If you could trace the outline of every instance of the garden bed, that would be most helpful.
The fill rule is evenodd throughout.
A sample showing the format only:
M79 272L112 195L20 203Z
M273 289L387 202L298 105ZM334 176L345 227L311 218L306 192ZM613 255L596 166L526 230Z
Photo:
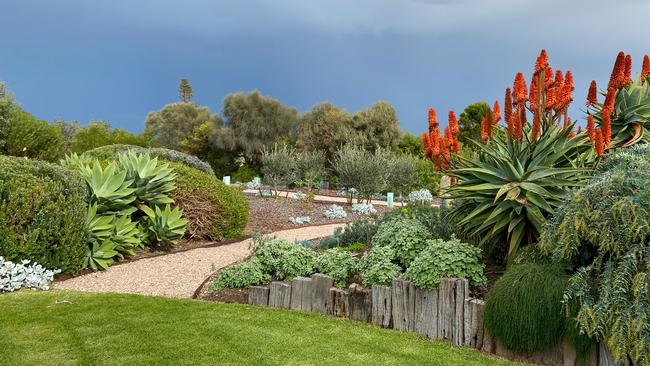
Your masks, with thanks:
M324 216L324 212L331 206L331 203L314 202L309 206L295 199L281 197L277 198L264 198L247 195L250 205L250 214L249 223L246 229L246 233L250 235L258 232L264 234L271 232L311 225L318 225L350 222L369 217L367 216L348 213L347 217L343 219L329 219ZM288 218L298 216L309 216L311 220L310 224L300 225L292 224ZM375 205L374 207L377 211L377 214L381 216L390 209L384 206ZM345 208L345 205L339 205Z

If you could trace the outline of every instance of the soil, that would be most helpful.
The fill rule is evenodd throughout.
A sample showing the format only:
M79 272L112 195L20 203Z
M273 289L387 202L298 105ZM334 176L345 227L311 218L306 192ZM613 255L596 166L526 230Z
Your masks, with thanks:
M197 298L203 300L220 302L225 303L231 303L248 304L248 289L223 289L223 290L212 292L204 292L200 294Z
M324 216L324 212L330 207L332 203L314 202L309 205L295 199L281 197L275 198L266 198L246 195L251 207L249 217L249 223L246 229L246 234L251 235L258 232L264 234L275 231L296 228L303 226L307 226L350 222L369 217L364 215L358 215L348 212L348 216L343 219L329 219ZM312 222L302 225L297 225L289 222L289 217L296 217L299 216L309 216ZM388 207L375 205L374 207L380 216L389 211Z

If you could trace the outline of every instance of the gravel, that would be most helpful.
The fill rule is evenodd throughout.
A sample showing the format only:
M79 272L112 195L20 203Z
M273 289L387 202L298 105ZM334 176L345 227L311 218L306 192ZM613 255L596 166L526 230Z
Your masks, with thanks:
M94 292L111 292L182 298L190 298L203 282L207 278L217 270L246 257L250 254L250 238L242 241L217 247L192 249L187 251L138 260L111 267L105 271L88 274L54 283L54 289ZM338 227L343 227L342 223L318 226L311 226L273 232L272 236L292 241L297 240L307 240L329 236Z

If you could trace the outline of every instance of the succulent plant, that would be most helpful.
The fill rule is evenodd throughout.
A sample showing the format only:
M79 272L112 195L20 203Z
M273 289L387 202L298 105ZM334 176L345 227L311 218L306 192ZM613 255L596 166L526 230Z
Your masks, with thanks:
M88 210L86 220L88 231L88 248L86 253L86 257L84 261L84 267L89 267L94 271L108 268L113 262L113 258L119 254L116 250L116 245L111 241L114 226L113 222L116 216L112 215L101 215L97 213L97 204L90 204Z
M167 194L175 189L174 179L175 175L168 164L159 164L157 158L151 159L148 154L137 154L133 152L130 152L119 155L120 166L125 170L126 178L131 182L130 187L134 189L134 193L138 200L146 203L150 205L165 205L174 202Z
M88 194L87 201L89 205L96 204L98 213L114 212L131 213L135 209L129 205L135 200L135 189L128 187L134 182L131 180L126 180L126 172L118 172L116 163L111 163L104 169L96 159L92 165L83 165L79 167L80 173L86 182L88 187Z
M143 226L142 230L145 236L145 240L148 244L163 243L174 243L180 239L184 235L188 221L181 216L181 211L177 207L172 210L168 204L163 210L157 206L153 209L147 206L139 206L147 215L143 222Z

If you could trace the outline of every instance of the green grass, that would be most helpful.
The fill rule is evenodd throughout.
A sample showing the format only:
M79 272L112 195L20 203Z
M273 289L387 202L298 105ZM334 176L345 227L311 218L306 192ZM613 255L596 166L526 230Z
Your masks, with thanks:
M444 343L427 341L412 334L377 328L364 324L312 314L247 306L118 294L88 294L72 292L23 292L0 295L0 363L10 365L283 365L515 365L467 349L453 348Z

